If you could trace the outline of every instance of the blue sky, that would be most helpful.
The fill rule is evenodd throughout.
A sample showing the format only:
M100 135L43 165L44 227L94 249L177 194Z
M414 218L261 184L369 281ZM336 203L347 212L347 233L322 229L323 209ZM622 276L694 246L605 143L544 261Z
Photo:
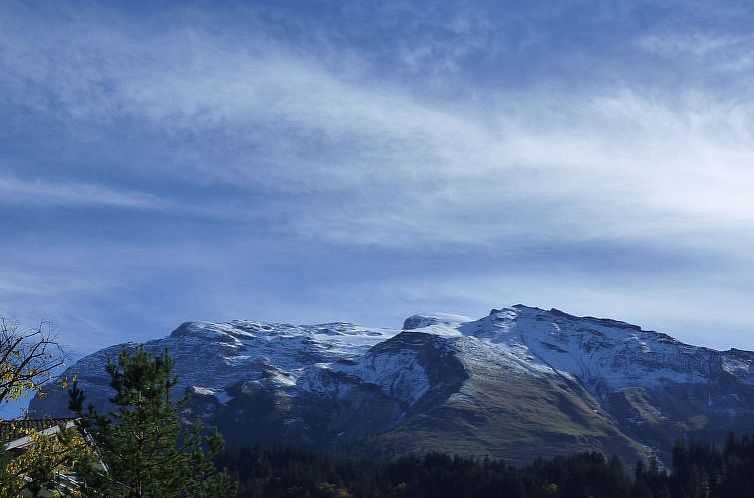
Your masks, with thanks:
M308 323L340 320L398 328L405 316L422 311L447 311L479 317L493 308L518 303L631 321L696 344L754 349L751 308L754 298L754 164L754 12L747 2L300 1L254 2L1 2L0 7L0 230L0 312L31 323L43 318L55 320L62 340L83 352L126 340L138 341L165 335L182 321L246 319Z

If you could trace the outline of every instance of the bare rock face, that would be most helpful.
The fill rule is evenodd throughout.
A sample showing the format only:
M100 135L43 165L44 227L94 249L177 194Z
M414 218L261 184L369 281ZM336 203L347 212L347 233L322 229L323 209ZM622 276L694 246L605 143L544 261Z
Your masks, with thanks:
M516 462L584 450L597 450L633 461L653 452L666 459L677 437L718 441L728 432L754 432L754 353L736 350L722 352L683 344L668 336L614 320L572 316L563 312L517 305L492 312L478 321L456 315L415 315L405 320L403 330L372 329L344 323L299 326L241 321L225 323L192 322L183 324L169 336L144 345L155 355L168 348L176 361L177 395L190 394L187 415L198 415L222 431L230 445L259 442L290 444L387 456L429 450L503 458ZM134 344L112 346L86 357L65 372L68 377L76 375L94 406L106 409L110 393L105 363ZM53 389L47 396L34 398L30 408L36 414L67 415L67 393Z

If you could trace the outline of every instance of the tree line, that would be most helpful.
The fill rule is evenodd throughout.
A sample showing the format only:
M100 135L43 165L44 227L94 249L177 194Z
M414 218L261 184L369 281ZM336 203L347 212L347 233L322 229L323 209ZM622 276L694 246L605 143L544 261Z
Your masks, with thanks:
M586 453L539 460L518 468L496 460L472 458L433 453L422 456L410 456L387 462L340 458L317 454L307 450L279 447L248 447L224 450L217 458L217 464L226 469L239 487L238 498L277 498L290 497L313 498L398 498L589 498L741 498L754 497L754 438L729 436L722 449L704 443L676 444L671 469L662 469L655 458L648 463L638 462L634 468L628 469L616 457L607 458L600 453Z

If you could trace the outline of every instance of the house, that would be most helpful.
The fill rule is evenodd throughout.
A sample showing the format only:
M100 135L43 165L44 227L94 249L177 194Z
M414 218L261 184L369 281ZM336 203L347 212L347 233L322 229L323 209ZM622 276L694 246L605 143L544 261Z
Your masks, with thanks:
M44 419L23 419L7 421L0 421L0 441L11 458L21 457L35 442L35 437L30 436L30 432L45 437L52 437L60 433L60 431L76 428L75 419L67 418L48 418ZM65 496L77 487L76 477L71 473L59 473L56 477L56 490L43 490L37 495L42 498L55 496L52 491L56 491ZM34 495L26 488L20 496L31 497ZM32 481L27 476L27 480Z
M0 421L0 443L5 443L5 449L13 454L17 454L30 444L32 444L31 438L27 435L31 430L42 435L49 436L59 433L62 428L66 430L75 427L75 419L69 418L46 418L44 419L22 419L7 421Z

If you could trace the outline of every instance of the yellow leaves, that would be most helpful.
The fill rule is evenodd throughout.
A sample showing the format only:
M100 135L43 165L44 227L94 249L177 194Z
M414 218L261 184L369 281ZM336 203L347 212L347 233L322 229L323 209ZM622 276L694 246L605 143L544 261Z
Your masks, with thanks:
M353 496L346 488L340 487L328 482L322 482L317 485L317 489L321 495L326 496L329 498L352 498Z
M75 427L55 431L55 427L41 432L33 429L23 429L19 431L26 439L21 447L15 450L15 454L6 465L5 472L5 477L0 484L0 498L16 498L23 489L33 484L40 485L61 497L56 488L65 489L66 496L75 496L76 491L62 477L69 476L74 472L75 463L92 455L92 449Z
M19 430L12 453L3 452L3 459L0 463L0 498L17 498L22 489L48 484L51 490L61 477L71 472L75 462L90 449L78 430L62 428L58 431L55 427L38 432L30 428ZM6 403L28 397L38 392L43 385L50 380L56 369L63 365L63 352L57 344L49 322L41 322L37 328L23 330L18 322L7 320L0 316L0 404Z
M64 353L56 341L51 322L40 322L39 327L28 329L22 328L19 322L8 320L0 315L0 403L19 399L28 393L38 391L44 384L50 380L57 369L62 366Z
M543 492L548 495L555 495L559 492L559 488L558 484L554 483L550 483L543 487Z
M62 389L67 389L71 383L73 383L77 382L78 378L79 377L75 374L74 374L70 382L69 381L68 377L64 376L60 376L57 380L58 385ZM40 392L39 394L45 394L41 392Z

